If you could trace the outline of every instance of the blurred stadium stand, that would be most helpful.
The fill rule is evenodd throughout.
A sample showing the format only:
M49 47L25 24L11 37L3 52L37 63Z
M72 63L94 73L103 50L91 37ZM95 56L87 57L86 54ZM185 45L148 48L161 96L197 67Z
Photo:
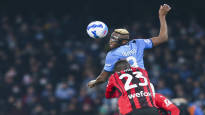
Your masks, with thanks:
M105 38L101 40L93 40L86 35L86 27L89 22L95 20L102 20L108 24L110 32L115 28L120 27L127 27L131 34L131 38L147 38L157 35L159 31L158 11L159 5L164 2L144 1L124 1L112 2L104 0L102 4L93 0L88 1L78 0L72 1L53 2L46 0L42 2L38 1L13 1L10 0L6 1L1 1L0 13L0 111L0 115L118 115L117 108L116 99L111 100L106 100L104 97L105 84L91 90L87 86L88 81L96 78L103 66L106 53L105 48L109 35ZM191 115L203 115L202 111L205 112L205 28L204 17L201 12L205 10L202 0L196 3L189 0L184 4L185 0L177 1L168 2L173 8L171 14L167 17L169 29L169 42L145 52L144 61L149 74L150 78L155 86L156 91L165 95L174 101L178 105L182 104L183 111L189 111Z

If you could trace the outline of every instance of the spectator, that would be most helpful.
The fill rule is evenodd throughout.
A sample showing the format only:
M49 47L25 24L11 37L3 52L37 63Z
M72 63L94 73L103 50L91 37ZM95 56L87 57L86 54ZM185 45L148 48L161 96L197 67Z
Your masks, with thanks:
M67 83L63 82L59 84L56 90L56 97L61 100L69 101L75 94L75 90L73 88L69 87Z

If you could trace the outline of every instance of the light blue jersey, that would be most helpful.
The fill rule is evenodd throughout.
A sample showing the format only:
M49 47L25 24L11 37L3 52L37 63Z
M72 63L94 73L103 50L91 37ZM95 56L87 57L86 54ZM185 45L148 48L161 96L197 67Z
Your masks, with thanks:
M143 62L144 49L152 48L153 46L152 40L150 39L135 39L130 41L125 45L121 46L108 52L106 57L104 69L105 71L112 72L114 68L115 63L119 60L125 59L130 63L132 67L139 67L144 69L144 60Z

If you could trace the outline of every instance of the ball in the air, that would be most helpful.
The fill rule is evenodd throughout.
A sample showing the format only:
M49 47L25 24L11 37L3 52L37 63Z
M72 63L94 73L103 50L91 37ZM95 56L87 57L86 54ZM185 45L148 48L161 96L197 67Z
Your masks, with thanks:
M102 38L106 36L108 32L108 28L106 24L100 21L94 21L90 23L89 24L87 27L87 32L90 37L97 39L98 38Z

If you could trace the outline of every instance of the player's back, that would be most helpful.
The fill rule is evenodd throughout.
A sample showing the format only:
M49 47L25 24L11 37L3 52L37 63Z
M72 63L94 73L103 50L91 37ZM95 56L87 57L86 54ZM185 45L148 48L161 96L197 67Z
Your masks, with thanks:
M156 106L154 100L152 91L150 85L150 81L148 77L147 73L144 69L138 68L132 68L124 70L115 73L110 77L109 84L113 84L118 90L121 94L120 99L119 97L118 104L120 109L120 113L125 114L126 114L134 110L138 109L151 108L155 108ZM111 82L113 83L110 83Z
M108 52L107 56L106 57L105 65L104 70L108 71L112 71L115 63L119 60L126 59L127 59L129 63L130 63L132 67L139 67L144 69L144 63L143 59L144 53L144 49L151 48L152 48L152 41L149 39L135 39L128 42L128 43L119 47Z

